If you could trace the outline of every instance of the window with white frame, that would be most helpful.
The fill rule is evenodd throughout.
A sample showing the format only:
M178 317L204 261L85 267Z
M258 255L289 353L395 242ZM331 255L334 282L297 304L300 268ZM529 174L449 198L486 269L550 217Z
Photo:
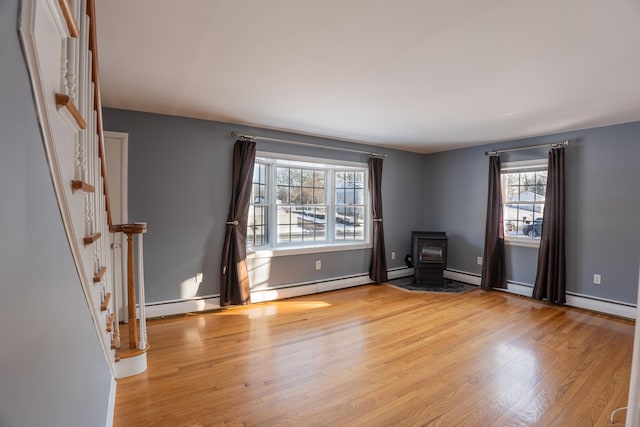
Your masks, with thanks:
M247 248L251 250L287 250L304 252L312 248L316 250L340 250L369 246L368 168L366 164L323 160L269 153L258 153L255 161L247 231Z
M501 182L503 197L503 214L505 241L512 244L538 245L541 235L547 180L547 159L504 163L501 168Z

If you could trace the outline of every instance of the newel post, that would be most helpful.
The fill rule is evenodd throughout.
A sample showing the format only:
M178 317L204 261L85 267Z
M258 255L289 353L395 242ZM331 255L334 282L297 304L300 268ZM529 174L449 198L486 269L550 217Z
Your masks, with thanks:
M137 325L136 295L135 288L135 265L133 243L133 236L136 234L143 234L146 230L146 224L124 224L117 227L127 236L127 295L129 343L129 349L135 349L139 347L139 331Z

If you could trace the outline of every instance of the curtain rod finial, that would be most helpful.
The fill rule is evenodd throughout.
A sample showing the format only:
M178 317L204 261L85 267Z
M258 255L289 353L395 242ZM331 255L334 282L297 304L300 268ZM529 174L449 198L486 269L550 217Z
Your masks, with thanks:
M239 138L243 140L251 141L255 141L255 138L256 137L243 134L240 133L236 131L233 131L229 134L234 138Z

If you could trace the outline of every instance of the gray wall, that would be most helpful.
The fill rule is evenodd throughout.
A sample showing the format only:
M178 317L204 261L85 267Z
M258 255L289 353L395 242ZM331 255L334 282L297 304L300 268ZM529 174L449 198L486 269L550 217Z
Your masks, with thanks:
M424 208L428 213L424 222L425 228L445 230L450 236L449 268L477 274L481 274L481 266L476 264L476 257L482 256L483 250L487 186L488 160L483 153L487 150L549 143L570 139L572 144L566 148L567 234L567 290L570 292L635 304L637 291L638 265L640 258L640 230L638 213L640 209L640 191L636 188L640 178L638 163L640 156L640 122L598 128L433 154L425 158L425 193ZM534 284L537 264L537 249L513 246L507 246L507 277L511 280L528 284ZM547 150L531 150L501 155L503 162L546 157ZM594 285L592 276L597 273L602 275L602 285Z
M28 76L16 30L18 0L0 1L0 129L0 256L0 342L0 426L104 426L108 416L108 401L111 383L111 376L97 337L69 249L53 190L41 136L38 128Z
M449 268L477 274L482 270L475 260L483 251L487 182L487 150L555 142L568 138L573 142L567 149L567 252L569 292L635 304L638 263L640 256L640 229L633 217L640 207L640 197L632 185L640 179L640 170L634 163L640 152L640 123L631 123L432 154L425 156L394 150L385 150L389 155L384 164L383 178L385 235L389 268L404 266L403 256L410 251L410 231L418 229L446 231L449 236ZM180 283L202 272L204 276L197 295L214 295L219 293L218 273L230 188L232 145L231 130L272 137L367 149L363 146L215 122L120 110L104 109L105 129L130 133L129 190L130 221L148 221L149 231L145 238L145 258L147 293L150 302L180 299ZM265 280L253 284L253 288L265 288L363 273L368 270L370 251L363 250L277 257L250 261L250 268L264 268L269 272ZM507 245L507 273L509 280L527 284L534 283L537 261L537 249ZM366 161L366 156L273 143L259 142L259 150L314 156L329 156L345 160ZM546 149L504 154L503 162L546 157ZM592 284L593 273L602 274L603 285ZM322 260L323 269L317 272L313 266L316 259ZM396 252L397 260L391 260L391 252Z
M220 261L230 194L231 162L234 139L230 135L231 130L272 137L362 149L375 149L366 146L208 121L105 108L103 112L105 129L129 133L129 221L147 221L149 231L145 236L145 280L147 301L154 302L181 299L180 284L203 272L203 280L196 295L202 296L219 294ZM404 266L404 254L410 251L410 232L422 225L421 206L423 156L394 150L383 150L389 155L384 164L383 178L385 235L389 269ZM255 288L266 288L365 273L369 269L370 250L357 250L250 260L249 267L266 269L269 273L264 281L251 284ZM258 150L366 162L366 155L318 149L277 143L258 142ZM315 271L315 260L322 260L322 270ZM392 251L397 252L397 260L390 260Z

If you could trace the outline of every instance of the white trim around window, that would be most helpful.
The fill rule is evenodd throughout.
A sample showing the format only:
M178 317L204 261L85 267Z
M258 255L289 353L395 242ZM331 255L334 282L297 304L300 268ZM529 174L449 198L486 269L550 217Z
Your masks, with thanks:
M266 216L260 217L266 224L257 224L262 227L262 236L255 236L248 230L247 258L259 258L316 253L353 250L368 249L372 246L370 238L371 222L370 196L368 186L368 168L367 163L351 162L264 152L257 152L255 164L267 165L267 189L258 196L252 196L252 207L266 209ZM307 242L295 241L288 243L279 242L278 215L279 208L283 208L282 200L278 201L278 182L275 168L300 168L304 170L312 170L325 171L324 199L320 202L313 200L316 205L292 204L292 212L298 209L307 210L307 206L325 212L322 226L325 231L324 236L317 240L311 239ZM361 175L357 178L362 178L362 200L347 205L336 200L336 172L342 171L355 172ZM345 206L359 212L365 212L362 220L363 234L354 229L351 240L342 240L336 237L341 226L345 231L351 223L341 222L348 219L345 212L341 211ZM249 225L258 218L255 214L252 218L250 209ZM251 241L256 242L266 240L265 244L252 246ZM356 221L355 216L348 221ZM254 179L254 192L257 187Z
M548 166L548 160L544 158L532 160L508 162L503 163L501 167L501 182L503 197L503 218L505 226L504 233L504 241L506 245L520 246L524 247L539 248L540 244L540 235L534 232L534 236L529 237L518 233L524 232L524 228L537 231L542 229L537 227L536 221L542 218L542 213L544 205L544 195L542 201L538 200L539 194L536 194L532 200L520 200L522 194L531 192L526 188L522 191L520 187L535 187L535 184L527 185L520 183L518 187L518 200L510 204L509 188L507 188L507 174L514 174L543 172L545 177ZM513 224L514 229L510 231L507 225L510 221L510 213L507 213L507 209L512 209L519 208L519 206L532 206L531 212L526 213L532 216L526 223L524 220L520 221L520 215L517 215ZM540 207L539 211L535 207Z

